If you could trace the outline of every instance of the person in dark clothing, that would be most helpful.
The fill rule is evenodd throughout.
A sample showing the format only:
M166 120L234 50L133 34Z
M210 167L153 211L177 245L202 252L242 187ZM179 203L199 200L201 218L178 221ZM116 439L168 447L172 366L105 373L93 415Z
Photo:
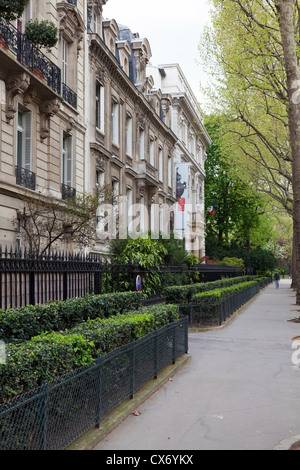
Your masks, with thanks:
M275 283L275 287L278 288L279 288L279 280L280 278L278 272L276 272L274 276Z

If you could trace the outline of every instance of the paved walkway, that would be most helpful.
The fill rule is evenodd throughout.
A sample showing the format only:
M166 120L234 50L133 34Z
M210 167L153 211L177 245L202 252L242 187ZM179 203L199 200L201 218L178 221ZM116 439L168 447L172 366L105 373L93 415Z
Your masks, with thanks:
M132 414L96 446L95 450L268 450L276 448L281 441L287 439L293 441L300 432L300 366L298 362L297 349L292 348L293 338L300 334L300 324L287 321L300 315L300 309L295 306L295 294L290 288L291 280L280 280L280 289L275 289L274 283L268 286L233 318L226 326L205 332L191 333L189 337L189 353L192 357L173 378L137 409L141 412L138 416Z

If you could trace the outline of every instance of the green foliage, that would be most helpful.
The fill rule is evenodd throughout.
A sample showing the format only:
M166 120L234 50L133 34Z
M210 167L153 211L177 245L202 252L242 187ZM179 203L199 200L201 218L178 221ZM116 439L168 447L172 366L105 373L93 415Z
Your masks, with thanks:
M205 125L212 139L212 144L207 150L207 158L205 164L206 179L205 182L205 191L206 213L215 200L216 204L215 214L207 216L206 237L206 241L214 240L219 246L228 246L231 244L242 246L248 249L252 247L256 232L263 232L266 242L272 233L272 226L265 223L267 217L265 213L266 203L264 199L254 190L253 185L245 182L239 177L241 173L240 168L227 158L222 148L222 144L224 137L224 116L206 116Z
M51 48L55 46L58 40L57 33L58 35L58 31L54 23L47 20L40 21L36 20L30 20L25 27L25 35L28 40L32 42L35 46L39 48L44 47L50 52Z
M245 264L251 266L255 269L257 273L265 273L274 270L278 265L278 261L273 253L270 251L258 248L248 253L245 253Z
M278 266L278 260L273 252L269 249L264 249L260 247L255 247L249 251L246 247L239 246L233 243L227 246L220 246L215 238L211 238L207 240L206 247L206 253L213 258L220 261L216 262L216 264L223 264L223 260L227 258L235 259L242 259L244 263L244 268L253 268L258 273L263 273L268 272Z
M173 321L178 319L178 307L174 305L163 305L153 307L141 308L139 312L127 312L122 315L118 314L109 318L89 320L65 332L54 332L41 334L19 344L6 344L7 359L6 364L0 364L0 402L4 402L15 395L22 393L39 386L45 381L50 381L77 368L87 364L91 364L96 358L143 336Z
M31 305L7 310L0 310L0 338L6 342L16 342L25 341L44 332L51 331L62 331L73 327L77 324L90 319L101 318L105 318L118 313L122 314L124 311L138 309L147 295L139 292L125 292L123 293L118 293L98 295L90 295L80 298L74 298L64 301L58 301L35 306Z
M171 286L164 288L164 294L166 298L166 302L172 302L176 304L190 303L193 296L200 292L207 292L215 289L237 284L252 280L256 278L256 276L237 276L239 277L228 278L224 278L216 281L191 284L192 285Z
M161 282L159 272L159 267L164 261L164 257L167 252L162 243L158 240L152 240L149 235L146 237L140 237L135 239L130 238L126 240L126 244L121 243L120 245L115 244L114 247L118 249L119 253L119 261L122 261L126 263L133 261L138 262L140 267L145 270L142 274L142 290L149 294L153 292L156 292L159 287ZM121 246L122 252L120 249Z
M234 294L250 288L257 286L258 289L261 282L257 279L251 281L243 282L204 292L200 292L194 295L191 300L193 319L197 321L197 317L201 322L201 318L212 323L219 321L220 306L220 302L230 296ZM181 313L189 314L189 310L187 310L184 305L180 310Z
M129 235L127 239L118 239L110 241L110 255L120 261L137 261L142 268L146 271L142 276L142 284L143 288L147 293L151 293L161 289L162 286L169 285L181 285L196 281L197 275L184 272L176 273L165 270L162 273L159 268L162 264L167 265L181 265L191 267L200 262L194 254L185 251L184 240L175 238L174 234L171 234L169 238L164 238L160 233L157 239L151 239L151 233L146 237L140 237L137 239L132 239ZM155 268L152 272L148 271L152 266ZM125 283L125 288L128 289L129 285Z
M8 21L12 21L20 17L22 14L24 10L27 0L0 0L0 16Z
M227 266L242 267L243 269L244 265L244 260L240 258L230 257L225 257L221 260L223 261L218 262L219 265Z

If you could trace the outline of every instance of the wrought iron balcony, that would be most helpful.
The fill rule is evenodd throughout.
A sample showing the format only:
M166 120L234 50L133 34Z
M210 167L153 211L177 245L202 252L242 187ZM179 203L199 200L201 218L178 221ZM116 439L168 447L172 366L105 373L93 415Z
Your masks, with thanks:
M62 83L62 95L63 99L75 109L77 109L77 94L73 91L64 83Z
M61 69L56 65L36 47L21 33L10 23L0 17L0 47L12 54L17 61L36 75L39 79L43 81L55 92L60 95L61 93Z
M68 185L62 183L61 186L62 199L65 200L71 199L75 197L76 195L76 189L71 187Z
M34 191L36 188L36 174L32 172L31 171L17 165L15 168L16 182L16 184L25 187Z

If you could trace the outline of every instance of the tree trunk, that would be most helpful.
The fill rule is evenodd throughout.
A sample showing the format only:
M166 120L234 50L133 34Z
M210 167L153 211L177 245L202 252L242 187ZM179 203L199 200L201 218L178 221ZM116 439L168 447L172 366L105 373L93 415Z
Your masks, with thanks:
M293 10L294 0L278 0L275 3L279 17L279 23L282 41L287 82L289 105L288 109L289 127L291 146L293 178L293 194L294 198L293 209L293 214L294 228L293 233L295 249L293 255L295 257L295 272L293 273L296 277L294 281L296 292L296 304L300 306L300 291L299 284L300 256L299 244L300 236L300 99L296 92L300 92L300 76L299 69L297 64L296 47L294 32L294 15Z

